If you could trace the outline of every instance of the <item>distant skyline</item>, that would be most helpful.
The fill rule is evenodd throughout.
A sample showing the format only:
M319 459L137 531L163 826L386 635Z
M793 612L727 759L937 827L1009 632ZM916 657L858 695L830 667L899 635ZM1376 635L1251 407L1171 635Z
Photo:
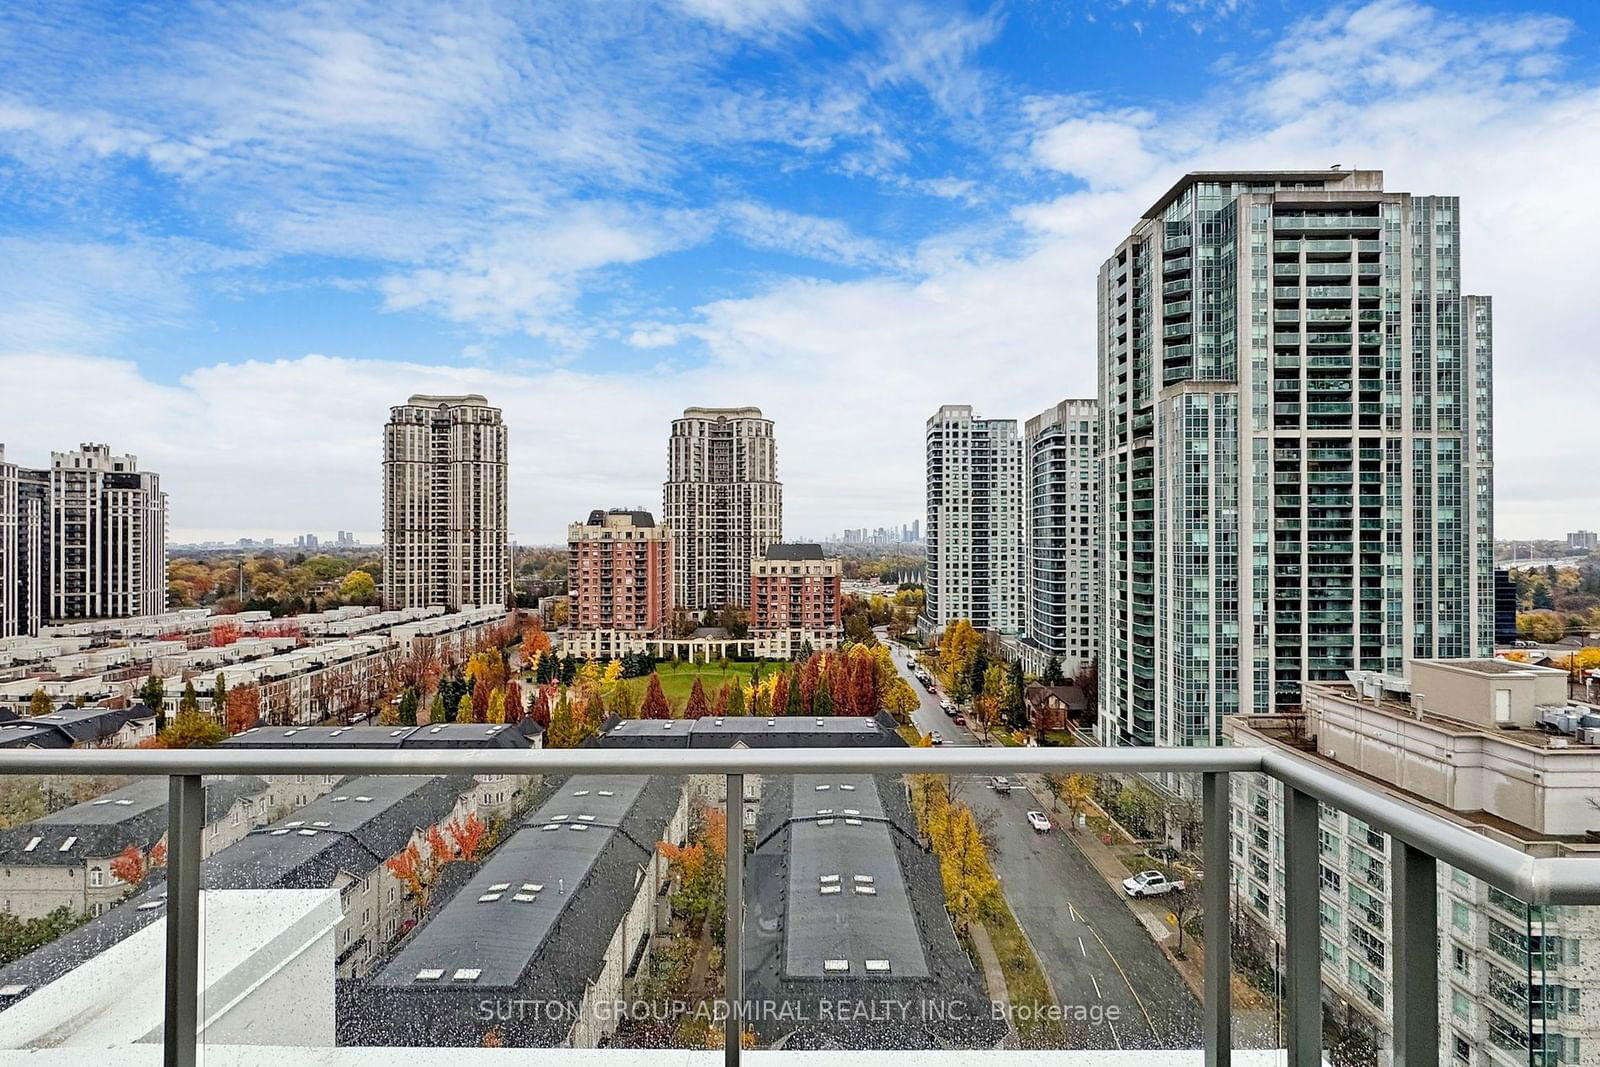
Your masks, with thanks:
M550 3L525 16L417 2L151 7L21 0L0 10L0 349L1 435L10 461L35 466L85 440L137 455L170 493L173 543L349 529L370 543L381 525L381 431L390 407L414 393L483 392L510 426L510 524L519 543L561 544L566 524L601 506L660 506L667 426L687 405L758 405L776 424L787 537L821 537L880 515L921 515L924 420L946 402L1021 421L1066 397L1094 395L1093 278L1103 255L1160 193L1189 169L1357 166L1384 169L1388 188L1462 196L1464 290L1495 298L1497 536L1534 538L1600 525L1600 491L1585 444L1593 382L1591 234L1600 230L1600 202L1585 194L1600 161L1600 10L1576 0L1308 3L1279 0L864 0L683 0L649 5Z

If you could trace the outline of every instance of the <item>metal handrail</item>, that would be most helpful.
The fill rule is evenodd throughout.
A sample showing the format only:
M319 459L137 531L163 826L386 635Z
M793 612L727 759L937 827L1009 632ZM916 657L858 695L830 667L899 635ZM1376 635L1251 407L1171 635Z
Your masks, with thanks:
M353 749L308 751L220 749L186 750L98 749L0 751L0 774L206 775L357 774L629 774L964 773L971 774L1260 772L1351 815L1531 904L1600 905L1600 858L1532 856L1352 778L1333 773L1304 758L1274 749L1242 747L1188 748L864 748L638 750L634 749L416 750L373 752Z
M1289 1067L1321 1066L1319 802L1348 812L1390 835L1397 964L1394 1001L1396 1063L1438 1063L1436 863L1445 862L1532 904L1600 904L1600 859L1532 856L1300 756L1268 748L979 748L953 749L864 747L839 749L738 749L404 750L38 750L0 751L0 775L92 774L170 777L164 1064L191 1067L196 1063L203 776L209 775L358 774L703 774L727 777L728 833L727 925L730 932L741 929L743 902L739 832L744 823L743 775L815 773L1086 773L1185 773L1201 775L1205 870L1202 888L1207 939L1203 1013L1206 1067L1228 1067L1230 1056L1230 773L1261 773L1284 785L1284 834L1287 892L1285 1003ZM730 1006L743 1003L738 937L731 937L727 954L726 992ZM725 1020L725 1063L737 1067L741 1056L741 1020L735 1010Z

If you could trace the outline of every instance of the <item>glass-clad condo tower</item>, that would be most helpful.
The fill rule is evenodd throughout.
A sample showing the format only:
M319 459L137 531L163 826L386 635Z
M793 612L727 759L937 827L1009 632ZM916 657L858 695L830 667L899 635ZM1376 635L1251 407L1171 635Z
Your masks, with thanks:
M1102 443L1099 595L1103 639L1099 730L1107 743L1174 745L1215 744L1223 715L1298 704L1303 680L1341 679L1350 668L1401 674L1408 659L1489 655L1493 644L1491 304L1461 292L1458 199L1384 191L1381 171L1327 171L1188 174L1144 214L1099 272L1096 292Z

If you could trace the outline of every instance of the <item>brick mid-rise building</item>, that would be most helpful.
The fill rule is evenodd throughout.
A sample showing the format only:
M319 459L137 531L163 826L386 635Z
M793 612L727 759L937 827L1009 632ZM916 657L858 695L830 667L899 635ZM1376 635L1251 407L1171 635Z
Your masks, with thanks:
M648 510L614 509L592 511L586 522L569 525L569 624L572 630L564 642L567 651L580 656L608 658L647 649L647 639L659 636L671 622L674 607L672 534L666 527L658 526Z
M793 658L807 645L816 650L837 648L842 638L842 565L838 559L824 559L820 544L775 544L768 547L763 558L752 562L749 624L759 657L781 659Z

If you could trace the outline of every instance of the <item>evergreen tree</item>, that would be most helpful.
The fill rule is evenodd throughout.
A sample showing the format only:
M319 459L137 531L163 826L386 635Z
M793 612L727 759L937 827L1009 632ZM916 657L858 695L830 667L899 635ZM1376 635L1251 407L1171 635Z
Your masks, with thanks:
M560 666L560 680L563 686L570 686L578 671L578 662L572 655L568 654L562 660Z
M214 679L212 711L214 717L221 721L225 714L227 694L227 688L224 674L220 671Z
M460 723L471 723L473 719L473 707L471 694L467 693L462 695L457 705L454 721Z
M419 707L419 701L415 690L408 687L402 695L399 707L399 721L402 726L411 726L418 725L417 714Z
M983 693L985 679L990 663L985 649L980 645L974 656L969 677L968 685L971 696L975 698Z
M191 679L185 683L178 709L180 714L191 713L198 713L199 709L198 697L193 683Z
M1044 685L1053 687L1065 684L1065 677L1058 657L1052 656L1048 662L1041 680Z
M1028 719L1024 697L1026 683L1020 662L1013 662L1008 670L1001 714L1009 724L1018 729L1027 727Z
M730 680L728 687L728 698L725 713L729 717L741 716L745 714L745 705L744 686L735 680Z
M138 691L139 700L155 713L155 728L158 733L167 726L165 710L165 688L162 679L152 673Z
M447 721L445 701L442 692L436 692L430 705L429 720L431 724L442 724Z
M559 668L558 662L554 654L541 654L538 658L536 673L536 681L541 685L548 684L556 680Z
M834 705L829 685L827 674L824 672L819 674L817 685L813 697L812 714L819 717L826 717L834 714Z
M800 679L800 671L796 669L790 671L788 675L786 702L784 714L790 716L796 716L806 714L802 698Z
M711 709L703 687L701 679L697 676L694 680L684 713L684 719L698 719L707 715Z

